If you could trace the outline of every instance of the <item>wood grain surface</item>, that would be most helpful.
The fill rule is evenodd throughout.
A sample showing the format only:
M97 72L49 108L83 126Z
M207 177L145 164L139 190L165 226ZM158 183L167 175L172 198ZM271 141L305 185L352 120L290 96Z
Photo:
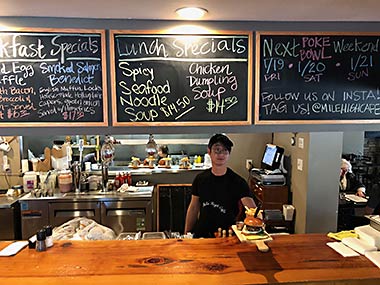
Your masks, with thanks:
M266 253L259 252L255 244L242 243L235 237L208 239L178 240L174 239L160 240L120 241L63 241L55 242L53 247L44 252L37 252L33 249L26 248L15 256L0 258L0 284L66 284L201 284L277 284L281 283L296 284L380 284L380 269L375 266L364 256L344 258L327 246L326 242L333 241L323 234L308 234L306 235L294 235L274 236L269 245L270 251ZM0 249L4 248L10 242L0 242Z

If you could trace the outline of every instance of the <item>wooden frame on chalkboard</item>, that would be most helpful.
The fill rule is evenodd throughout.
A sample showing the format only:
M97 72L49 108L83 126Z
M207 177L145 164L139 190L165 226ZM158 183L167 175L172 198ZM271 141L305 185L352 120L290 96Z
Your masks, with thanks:
M357 124L380 123L380 104L376 102L380 97L380 70L379 66L380 48L380 32L351 32L271 31L256 31L255 98L254 123L258 125L289 124Z
M0 55L0 94L1 98L0 107L0 128L7 127L71 127L108 126L107 79L106 56L106 43L105 30L95 29L73 29L16 27L0 31L0 41L3 49Z
M238 31L213 31L209 33L191 34L181 34L162 31L154 31L110 30L110 39L112 100L113 126L199 126L222 125L250 125L252 121L252 32ZM206 68L211 73L215 72L213 79L205 78L209 75L190 76L190 66L195 65L201 69L202 64L206 66L203 70L207 73ZM184 39L193 41L180 47L178 42ZM216 83L201 87L206 81ZM194 44L198 39L200 44Z

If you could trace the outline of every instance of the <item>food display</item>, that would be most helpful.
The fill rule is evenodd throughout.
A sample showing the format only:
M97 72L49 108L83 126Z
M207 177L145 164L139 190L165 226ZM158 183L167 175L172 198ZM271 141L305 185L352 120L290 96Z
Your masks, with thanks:
M144 161L144 165L149 167L150 168L154 168L155 166L155 160L156 160L154 156L151 156L147 157Z
M179 167L181 169L190 169L192 167L190 161L190 160L187 156L185 157L184 157L180 160Z
M264 226L264 223L262 219L253 217L254 216L247 216L244 220L244 226L242 230L242 233L246 235L252 234L256 234L263 230Z
M170 168L171 166L171 160L173 160L169 157L164 157L166 158L161 158L163 159L159 160L158 165L160 167Z
M264 231L264 223L262 218L262 212L263 211L258 208L247 208L246 206L246 217L244 220L244 225L242 230L242 234L247 235L257 234L263 231Z
M131 167L134 168L138 168L141 163L140 158L136 157L132 157L131 160Z

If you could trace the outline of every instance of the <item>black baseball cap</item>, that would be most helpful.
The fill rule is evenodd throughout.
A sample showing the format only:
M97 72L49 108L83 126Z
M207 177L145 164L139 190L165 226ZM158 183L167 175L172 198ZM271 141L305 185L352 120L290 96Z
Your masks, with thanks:
M214 134L210 139L208 144L208 148L211 149L211 148L214 144L219 143L221 144L230 152L233 145L233 143L226 135L222 134Z

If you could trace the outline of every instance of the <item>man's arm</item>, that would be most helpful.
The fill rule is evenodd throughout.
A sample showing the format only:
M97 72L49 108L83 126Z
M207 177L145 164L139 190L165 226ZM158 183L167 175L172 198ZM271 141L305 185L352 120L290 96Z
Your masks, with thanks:
M185 234L192 231L196 222L199 213L200 207L199 197L197 196L192 195L191 201L187 210L187 211L184 234Z
M366 196L365 193L365 187L361 187L357 189L356 195L361 197L365 197Z

